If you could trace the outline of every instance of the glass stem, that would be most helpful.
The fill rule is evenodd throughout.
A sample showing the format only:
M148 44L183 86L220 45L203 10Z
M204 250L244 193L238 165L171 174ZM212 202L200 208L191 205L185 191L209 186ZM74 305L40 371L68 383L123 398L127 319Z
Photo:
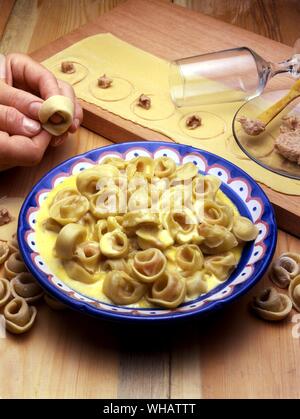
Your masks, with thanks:
M300 54L295 54L295 55L290 58L290 59L277 63L268 63L268 79L275 76L275 75L283 73L286 73L290 75L294 78L296 79L300 78Z

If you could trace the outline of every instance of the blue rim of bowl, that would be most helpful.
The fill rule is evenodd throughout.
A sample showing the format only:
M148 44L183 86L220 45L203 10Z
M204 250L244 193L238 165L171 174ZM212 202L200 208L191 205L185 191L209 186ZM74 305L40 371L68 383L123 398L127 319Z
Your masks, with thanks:
M182 319L203 315L221 308L230 303L245 293L256 284L266 271L275 251L277 239L277 227L273 208L268 198L260 186L244 171L234 164L221 157L214 154L191 146L174 143L155 141L142 141L140 142L126 142L102 147L88 151L72 157L64 161L47 172L35 185L24 201L19 215L18 226L18 238L21 254L28 269L35 277L44 289L55 298L72 308L78 311L100 318L109 320L130 322L167 321ZM143 309L135 309L131 307L128 313L117 313L96 308L82 301L77 300L62 292L56 287L48 281L47 274L43 273L35 267L31 259L32 250L29 252L26 248L27 244L24 238L25 234L30 228L26 216L29 208L31 208L30 201L35 199L36 194L40 189L42 184L52 179L52 175L57 172L62 173L65 166L71 167L78 160L83 159L89 159L91 155L100 155L105 152L114 151L118 153L126 152L132 148L140 148L150 151L151 153L163 147L170 149L180 150L180 155L184 156L189 153L194 153L202 155L205 160L210 159L214 160L216 164L220 164L224 168L230 168L230 174L234 171L238 172L239 178L245 179L251 187L251 194L250 198L263 200L264 206L263 216L266 212L268 216L268 221L269 233L266 239L270 241L267 251L259 269L254 271L245 283L236 285L242 285L237 291L235 287L235 290L227 296L217 300L212 300L206 305L201 306L195 310L191 310L186 312L176 312L176 309L170 311L161 315L152 316L133 315L132 313L137 311L141 312ZM218 290L223 288L231 282L231 277L227 281L191 302L196 302L211 294L215 294ZM252 194L255 189L255 195Z

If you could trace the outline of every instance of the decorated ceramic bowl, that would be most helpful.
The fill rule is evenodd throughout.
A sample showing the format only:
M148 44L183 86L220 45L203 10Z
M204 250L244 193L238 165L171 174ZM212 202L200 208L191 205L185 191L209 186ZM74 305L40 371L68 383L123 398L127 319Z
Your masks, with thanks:
M216 155L188 146L173 143L153 142L136 142L119 144L104 147L73 157L57 166L45 175L33 188L27 197L20 212L18 234L20 249L25 262L28 268L45 290L59 300L72 308L95 316L112 320L129 321L152 321L172 320L211 312L233 301L252 287L264 274L272 258L276 246L277 230L272 206L261 188L249 175L233 164ZM49 268L39 253L36 243L36 229L38 212L42 203L46 198L51 189L60 183L68 176L77 174L81 171L98 163L108 156L115 156L128 160L138 156L148 156L155 158L162 156L167 156L171 158L178 164L193 162L202 174L211 174L216 176L222 181L221 190L228 196L238 209L240 214L251 219L258 228L259 234L255 241L246 244L238 265L228 280L207 293L174 309L154 308L135 308L104 303L81 294L67 286Z

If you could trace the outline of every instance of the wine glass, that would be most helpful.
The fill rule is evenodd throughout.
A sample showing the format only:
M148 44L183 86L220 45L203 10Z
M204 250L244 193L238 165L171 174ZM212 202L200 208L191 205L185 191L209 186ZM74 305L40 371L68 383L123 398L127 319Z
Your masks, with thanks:
M292 57L284 61L277 63L268 62L251 49L247 47L234 48L181 59L171 62L169 75L170 93L172 100L177 107L196 106L200 105L239 101L248 101L260 95L263 91L267 83L271 78L280 73L286 73L295 79L300 78L300 39L297 39Z

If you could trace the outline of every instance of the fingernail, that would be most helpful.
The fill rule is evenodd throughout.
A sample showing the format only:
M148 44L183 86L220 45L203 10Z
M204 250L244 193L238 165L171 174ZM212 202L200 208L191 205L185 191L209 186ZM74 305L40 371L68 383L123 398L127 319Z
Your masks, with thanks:
M32 120L26 117L24 117L23 120L23 128L31 134L36 134L41 130L41 126L39 122Z
M6 59L4 55L2 54L0 54L0 80L5 81L6 79Z
M38 114L41 108L42 104L41 102L32 102L29 106L29 112L31 116L35 118L38 117Z

